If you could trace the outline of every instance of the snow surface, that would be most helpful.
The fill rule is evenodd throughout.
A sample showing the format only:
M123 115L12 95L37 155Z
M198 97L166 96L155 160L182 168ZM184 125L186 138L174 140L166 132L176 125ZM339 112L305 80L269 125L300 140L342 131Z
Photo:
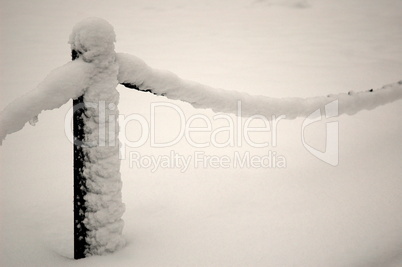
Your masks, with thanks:
M128 156L122 163L123 200L126 204L124 235L128 243L122 251L106 256L95 256L79 261L72 260L72 148L64 133L64 119L71 105L67 104L60 109L42 113L36 127L29 127L8 137L1 148L0 208L1 212L0 260L2 266L30 265L45 266L167 266L399 266L401 262L402 189L401 172L402 131L400 115L402 111L400 100L375 110L338 118L340 162L337 167L330 166L314 157L300 144L301 119L279 123L277 146L268 147L287 157L287 167L283 169L235 169L191 168L184 173L177 169L162 169L153 173L148 169L130 168ZM73 24L87 17L104 17L115 27L117 35L116 50L142 57L152 67L173 71L181 77L222 88L275 97L306 97L365 90L400 80L402 62L401 3L395 0L377 1L307 1L309 7L300 8L299 1L204 1L195 3L178 0L160 1L103 1L94 6L92 2L64 1L9 1L1 4L1 103L3 107L35 86L56 66L61 66L70 59L70 47L65 45ZM119 108L121 114L129 115L135 112L149 119L151 102L168 101L162 98L118 87L121 97ZM173 137L177 131L177 114L162 110L157 115L157 139ZM184 140L172 148L156 149L147 144L134 150L144 155L167 155L171 150L184 155L192 155L196 150ZM222 148L209 147L202 150L208 155L230 155L235 151L267 154L266 149L257 149L244 145ZM309 126L305 134L308 142L316 146L322 145L327 120ZM196 114L214 116L210 111L199 111L186 104L177 104L190 116ZM139 134L138 123L127 124L126 133L134 139ZM265 135L256 133L256 140L266 140ZM206 135L199 135L196 140L203 141ZM222 126L218 121L212 127Z

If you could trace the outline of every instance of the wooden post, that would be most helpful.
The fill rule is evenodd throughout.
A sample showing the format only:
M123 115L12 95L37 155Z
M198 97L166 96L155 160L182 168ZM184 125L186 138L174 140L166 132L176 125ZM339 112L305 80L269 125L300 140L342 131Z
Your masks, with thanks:
M78 259L85 258L85 252L88 247L88 243L86 241L87 229L84 223L86 209L84 196L85 197L87 190L85 178L83 174L85 156L82 147L82 145L85 139L83 114L85 113L84 96L82 96L77 99L73 100L73 115L74 155L74 221L74 259ZM79 55L74 49L72 52L72 60L78 59Z

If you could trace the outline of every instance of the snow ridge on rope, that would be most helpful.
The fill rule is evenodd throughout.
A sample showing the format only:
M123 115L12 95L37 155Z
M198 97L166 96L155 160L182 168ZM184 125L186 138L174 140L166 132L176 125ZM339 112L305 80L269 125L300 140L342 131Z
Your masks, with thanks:
M273 98L265 96L260 96L252 95L242 92L220 89L185 80L180 78L174 74L166 71L154 69L146 65L144 61L132 55L117 53L117 60L120 66L118 79L120 83L129 88L146 92L150 92L156 95L164 96L170 99L179 100L189 103L196 108L211 109L215 112L220 112L237 114L238 110L238 102L241 102L241 115L245 117L255 115L262 115L269 119L273 116L279 116L284 115L288 119L294 119L298 117L306 117L316 110L333 101L339 100L339 110L338 115L345 114L352 115L362 110L370 110L382 105L395 101L402 98L402 81L384 86L376 90L371 89L367 91L355 93L352 92L333 95L305 98L290 97L286 98Z

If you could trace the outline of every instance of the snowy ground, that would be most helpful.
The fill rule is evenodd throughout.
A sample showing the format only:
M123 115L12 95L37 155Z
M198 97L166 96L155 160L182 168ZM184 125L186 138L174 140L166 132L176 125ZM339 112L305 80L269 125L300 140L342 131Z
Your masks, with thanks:
M124 233L129 245L115 254L76 261L72 260L72 148L64 133L64 118L71 104L41 114L36 127L27 126L21 131L7 137L0 150L1 156L0 199L1 215L0 266L304 266L400 266L402 262L402 137L401 100L376 110L319 122L306 128L306 141L313 146L324 149L326 121L339 121L339 166L333 167L317 159L304 148L301 141L302 119L278 122L277 147L259 149L243 144L225 148L193 148L185 139L172 147L161 149L151 147L148 143L137 149L129 149L122 163L123 197L126 207ZM294 96L304 97L380 87L385 84L401 80L402 62L402 2L397 0L360 0L346 1L314 0L218 1L206 0L193 3L184 0L146 1L103 1L96 6L90 1L2 1L0 12L1 41L0 68L1 108L18 96L36 86L50 70L71 60L67 41L73 25L87 16L103 17L114 25L117 36L117 51L133 54L143 59L151 66L169 70L184 78L223 88L277 97ZM157 170L130 168L129 151L137 151L143 155L168 155L170 151L189 156L200 150L207 155L232 155L236 152L263 155L270 150L286 158L287 168L256 169L252 168L190 168L182 174L178 168ZM137 113L149 119L150 103L167 100L121 87L120 113L127 115ZM157 114L157 139L169 138L177 133L177 117L168 112ZM187 116L198 114L213 116L213 112L196 110L189 105L175 101L168 101L180 106ZM131 123L125 132L134 139L140 135L137 124ZM209 138L209 134L195 134L193 139L201 142ZM256 141L269 139L263 132L254 136Z

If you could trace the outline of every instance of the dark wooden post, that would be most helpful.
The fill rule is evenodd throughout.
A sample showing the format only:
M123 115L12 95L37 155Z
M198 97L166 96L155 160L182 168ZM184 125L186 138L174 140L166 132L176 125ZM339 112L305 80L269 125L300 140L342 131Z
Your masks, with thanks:
M73 124L74 146L74 218L74 259L78 259L85 258L85 253L88 247L88 243L86 241L87 229L84 223L86 209L84 196L85 197L87 190L85 178L83 174L85 156L82 147L82 145L85 139L83 114L85 114L84 97L82 96L77 99L73 100ZM74 49L72 52L72 60L78 59L79 55Z

